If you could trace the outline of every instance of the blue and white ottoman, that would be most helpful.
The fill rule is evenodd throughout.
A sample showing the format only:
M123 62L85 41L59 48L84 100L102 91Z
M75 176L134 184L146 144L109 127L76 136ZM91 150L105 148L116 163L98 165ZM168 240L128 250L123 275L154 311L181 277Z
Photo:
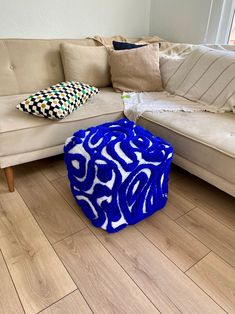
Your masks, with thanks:
M94 226L104 229L111 233L138 222L149 216L166 205L168 192L168 176L173 155L173 149L170 144L159 138L154 136L148 131L126 119L122 119L118 121L101 125L84 130L77 131L71 138L67 139L64 149L67 168L72 192L78 204L82 209L86 215L92 222Z

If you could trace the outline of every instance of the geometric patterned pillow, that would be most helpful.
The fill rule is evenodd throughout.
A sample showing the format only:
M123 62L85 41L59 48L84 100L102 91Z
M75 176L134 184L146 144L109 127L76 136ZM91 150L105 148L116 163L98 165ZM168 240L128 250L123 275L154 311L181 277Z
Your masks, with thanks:
M86 102L90 97L98 93L99 91L97 88L89 85L74 81L67 81L52 86L47 89L39 91L36 93L30 96L25 100L16 106L16 108L24 112L35 115L39 117L43 117L51 119L62 119L71 113Z

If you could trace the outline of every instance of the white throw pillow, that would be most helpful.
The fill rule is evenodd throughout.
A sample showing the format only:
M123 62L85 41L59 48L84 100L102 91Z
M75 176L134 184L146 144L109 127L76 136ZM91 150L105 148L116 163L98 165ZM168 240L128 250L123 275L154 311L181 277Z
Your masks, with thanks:
M167 42L163 42L162 44L161 42L160 57L160 69L162 78L162 82L164 89L173 94L175 91L178 85L176 80L172 80L171 78L178 68L184 61L189 54L193 50L194 46L190 44L172 43ZM185 71L187 71L187 68L185 68Z
M108 62L108 53L107 49L103 46L99 47L86 46L82 46L73 44L66 43L61 45L61 53L63 66L66 80L69 81L77 81L94 86L99 88L106 87L111 85L110 70Z
M160 69L162 81L163 88L167 91L173 94L174 94L177 87L178 87L178 83L177 80L172 80L171 78L173 77L177 70L185 60L185 56L183 57L176 55L169 56L167 55L161 55L160 58Z
M168 80L168 84L174 84L175 94L206 105L210 107L214 108L218 111L232 111L235 106L235 52L217 50L201 46L193 50L185 60L181 63L173 74Z

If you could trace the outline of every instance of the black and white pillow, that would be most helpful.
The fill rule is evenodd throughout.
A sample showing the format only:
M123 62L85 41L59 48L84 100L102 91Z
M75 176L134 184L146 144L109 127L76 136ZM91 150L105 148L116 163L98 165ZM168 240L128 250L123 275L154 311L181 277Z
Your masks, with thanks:
M16 108L24 112L29 113L35 115L39 117L43 117L56 120L64 118L86 102L89 98L98 93L99 91L96 87L74 81L68 81L66 82L59 83L48 88L49 89L42 90L30 96L25 100L19 104L18 104Z

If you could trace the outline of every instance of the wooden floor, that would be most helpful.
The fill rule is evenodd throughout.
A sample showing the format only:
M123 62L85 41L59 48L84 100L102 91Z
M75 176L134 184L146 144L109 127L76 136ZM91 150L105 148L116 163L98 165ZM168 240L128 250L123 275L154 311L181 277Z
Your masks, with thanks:
M0 174L0 313L60 313L64 314L97 313L148 313L198 313L202 314L235 313L235 200L229 196L197 178L192 176L176 167L172 168L169 186L169 201L165 209L133 227L129 227L118 233L110 235L92 226L75 203L70 192L62 157L57 157L19 166L15 168L16 190L13 194L8 192L2 174Z

